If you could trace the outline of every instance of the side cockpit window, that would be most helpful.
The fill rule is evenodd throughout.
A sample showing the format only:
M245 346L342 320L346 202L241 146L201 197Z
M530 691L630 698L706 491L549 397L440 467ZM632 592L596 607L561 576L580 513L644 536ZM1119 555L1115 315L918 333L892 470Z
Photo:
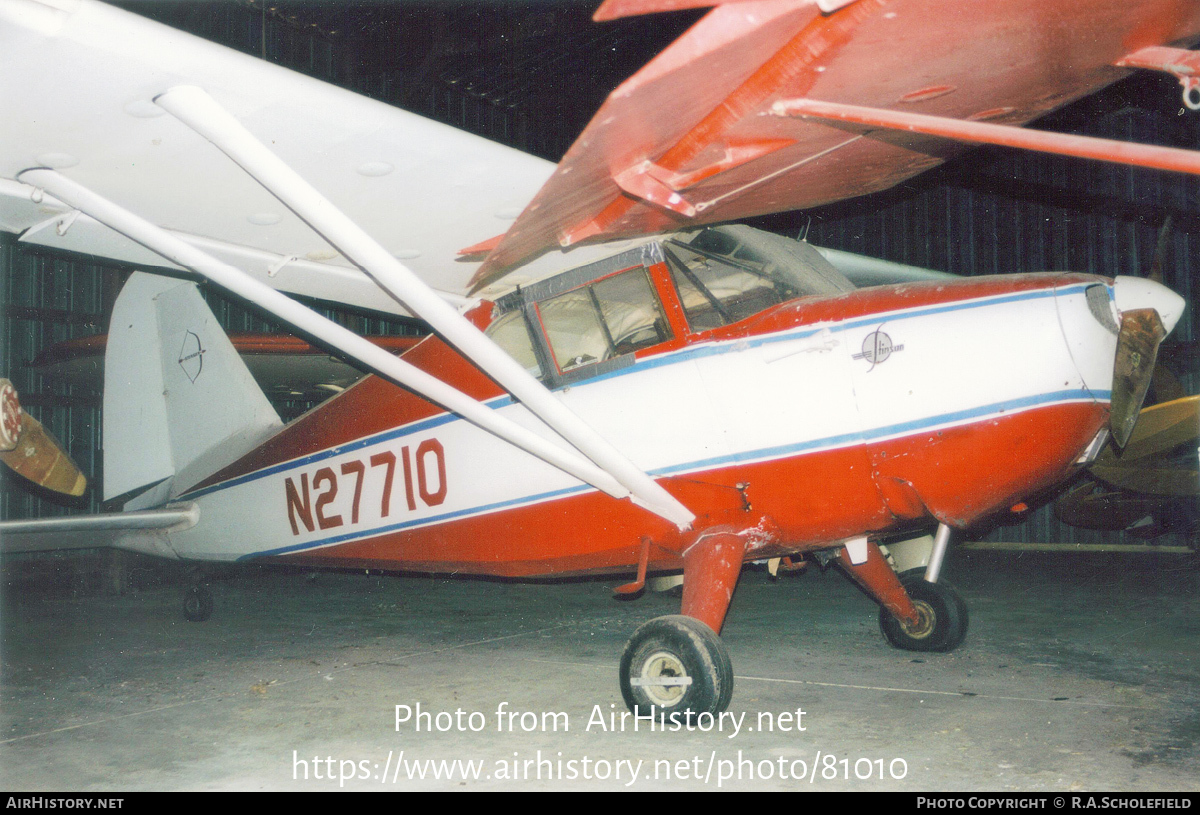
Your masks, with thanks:
M674 244L668 250L668 255L673 261L671 271L692 331L700 332L745 319L769 307L783 302L795 296L787 287L730 258L710 253L682 244Z
M531 373L553 386L632 363L633 352L669 341L673 335L657 292L645 267L639 266L605 276L592 282L564 289L560 278L549 281L550 292L532 296L520 292L509 302L499 306L502 312L486 330L486 334Z
M550 346L556 366L561 373L578 367L606 359L611 355L612 344L599 309L593 299L590 287L584 287L538 303L536 309Z
M613 342L615 355L621 355L634 352L670 340L671 334L661 304L644 268L639 268L600 280L591 287L600 307Z
M540 377L542 372L527 324L521 311L517 310L503 314L490 325L484 333L535 377Z
M596 282L538 302L536 308L558 369L562 372L630 353L665 341L671 337L661 305L644 268L637 268L604 278Z

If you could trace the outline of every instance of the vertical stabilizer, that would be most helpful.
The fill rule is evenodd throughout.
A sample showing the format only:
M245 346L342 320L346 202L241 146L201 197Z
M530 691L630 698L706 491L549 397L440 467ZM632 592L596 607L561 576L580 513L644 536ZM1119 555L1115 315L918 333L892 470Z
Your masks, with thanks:
M104 498L145 491L125 506L132 509L164 502L251 450L281 427L281 422L192 282L135 272L127 282L114 307L105 356L104 419Z

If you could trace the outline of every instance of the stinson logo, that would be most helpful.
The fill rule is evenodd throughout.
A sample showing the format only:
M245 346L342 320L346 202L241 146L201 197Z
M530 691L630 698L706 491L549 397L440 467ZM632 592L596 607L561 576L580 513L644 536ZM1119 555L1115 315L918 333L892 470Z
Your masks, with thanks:
M904 348L903 344L893 344L892 340L889 335L880 330L876 330L865 337L862 346L862 352L853 355L853 359L864 359L871 363L871 367L868 372L888 359L894 352L898 352Z

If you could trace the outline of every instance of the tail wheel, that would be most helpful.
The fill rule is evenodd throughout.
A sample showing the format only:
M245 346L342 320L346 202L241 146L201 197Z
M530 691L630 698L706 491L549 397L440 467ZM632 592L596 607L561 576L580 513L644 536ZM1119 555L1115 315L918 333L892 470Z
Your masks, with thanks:
M630 710L644 715L652 711L658 718L677 717L682 721L691 721L704 712L715 716L725 710L732 696L733 672L728 652L717 634L704 623L684 615L658 617L642 625L629 640L620 662L620 684L623 697Z
M967 635L968 615L966 604L954 589L946 583L930 583L923 578L923 573L918 570L901 575L901 582L921 617L915 626L906 626L885 609L880 608L880 627L885 638L895 647L910 651L947 652L957 648Z
M214 600L211 590L202 584L194 584L184 589L183 608L185 619L191 622L204 622L210 618L214 609Z

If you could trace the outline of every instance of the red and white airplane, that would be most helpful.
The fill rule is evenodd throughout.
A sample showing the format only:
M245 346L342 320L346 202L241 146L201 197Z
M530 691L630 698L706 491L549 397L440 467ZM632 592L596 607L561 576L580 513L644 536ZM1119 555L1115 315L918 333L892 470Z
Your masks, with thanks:
M130 278L113 312L105 360L104 495L128 510L115 515L3 525L6 549L61 545L76 533L140 551L196 563L255 560L513 577L630 574L632 593L653 573L683 572L682 614L652 620L633 633L620 663L620 684L627 704L670 716L722 711L732 696L733 670L718 633L745 561L810 558L836 563L880 603L883 633L900 648L949 651L964 639L968 618L963 601L938 579L950 534L1059 483L1133 429L1159 343L1183 313L1184 300L1153 281L1059 273L857 286L812 246L726 222L761 213L808 207L885 188L941 162L967 142L989 142L1196 173L1200 156L1184 151L1023 130L1018 126L1142 67L1178 74L1188 107L1200 107L1200 58L1181 48L1200 37L1200 4L1191 0L746 0L721 4L611 95L558 167L88 0L0 0L0 41L7 120L0 142L0 224L29 243L109 257L152 270ZM207 280L375 374L283 426L188 277ZM436 333L397 357L314 313L282 291L423 318ZM598 18L708 4L686 0L608 0ZM937 524L937 536L911 546L880 546L885 537ZM207 617L212 600L200 583L189 591L188 615Z

